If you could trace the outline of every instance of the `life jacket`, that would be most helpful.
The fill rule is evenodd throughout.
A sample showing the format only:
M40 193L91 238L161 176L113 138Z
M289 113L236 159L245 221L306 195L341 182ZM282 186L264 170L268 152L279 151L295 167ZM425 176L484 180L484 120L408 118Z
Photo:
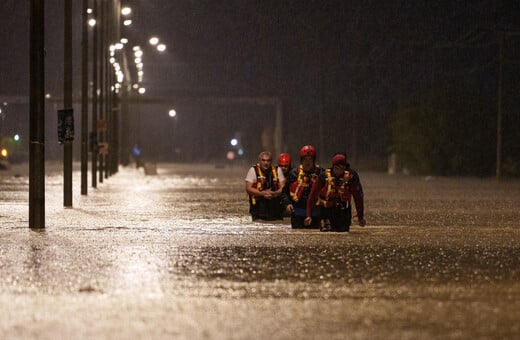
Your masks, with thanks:
M316 166L311 174L303 172L303 166L299 164L298 169L298 175L296 180L290 184L289 191L291 197L294 202L299 202L304 191L309 191L312 185L318 176L316 172L317 166Z
M268 183L267 182L267 177L265 176L263 171L259 164L257 164L254 166L257 182L253 183L253 187L260 191L264 189ZM271 179L271 183L270 189L274 191L279 190L279 181L277 167L271 166L270 170L272 174ZM252 195L249 195L252 206L256 204L256 197Z
M353 176L349 171L345 171L343 176L340 178L335 178L332 174L331 169L327 169L325 173L326 177L326 184L321 190L319 194L318 204L324 207L329 208L337 206L341 204L341 202L346 202L347 204L350 202L351 194L347 186L348 182Z

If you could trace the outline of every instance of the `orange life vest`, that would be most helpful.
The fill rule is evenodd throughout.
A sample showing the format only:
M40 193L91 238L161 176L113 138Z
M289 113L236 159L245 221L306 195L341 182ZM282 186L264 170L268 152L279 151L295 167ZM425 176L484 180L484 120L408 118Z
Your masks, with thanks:
M318 176L315 170L310 174L303 172L303 166L299 164L298 169L298 176L296 180L290 184L289 191L291 197L294 202L299 202L304 191L308 188L312 187L312 185Z
M339 178L333 177L331 169L327 169L325 173L326 175L326 185L322 189L319 194L318 204L324 207L329 208L336 206L341 202L347 202L347 204L350 202L351 194L347 187L348 181L352 178L352 174L348 171L345 171L343 176Z
M254 167L257 181L253 183L253 187L260 191L264 189L267 183L267 179L260 165L256 164ZM279 181L277 167L271 165L272 179L272 185L271 190L276 191L279 187ZM254 195L250 195L251 204L254 205L256 204L256 198Z

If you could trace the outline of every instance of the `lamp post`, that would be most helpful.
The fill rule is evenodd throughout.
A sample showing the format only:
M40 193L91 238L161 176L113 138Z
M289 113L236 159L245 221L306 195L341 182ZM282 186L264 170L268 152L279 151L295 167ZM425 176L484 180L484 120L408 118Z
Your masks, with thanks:
M64 88L64 111L68 111L72 117L68 117L65 119L73 119L72 98L72 4L71 0L65 0L64 5ZM64 145L63 163L64 179L64 195L63 200L64 207L72 207L72 163L73 153L72 142L73 134L71 138L66 136L66 138L62 141ZM61 128L65 129L68 127L63 127Z
M92 54L92 81L93 85L92 90L92 113L90 138L91 152L91 186L96 189L97 187L98 139L97 123L98 117L98 95L99 83L98 79L99 74L98 70L99 52L99 25L97 24L97 20L91 19L89 23L93 28L92 45L93 45ZM98 0L93 0L93 12L98 19L99 17L99 5Z
M88 189L87 190L88 184L88 132L88 29L89 25L88 20L88 0L82 0L82 33L81 50L82 54L81 61L81 195L87 195Z
M175 142L175 136L176 124L177 114L175 109L170 109L168 113L169 116L172 120L172 135L171 139L172 147L172 159L175 160L175 147L176 149Z
M120 134L121 138L119 150L121 165L126 166L130 163L130 155L131 151L130 142L130 123L129 98L131 95L131 78L128 65L127 53L125 52L129 39L123 35L127 33L122 29L120 42L121 44L121 67L120 74L121 80L117 80L120 85L120 125L121 130ZM122 23L126 27L131 25L132 21L130 18L132 11L131 7L127 6L123 6L120 10Z
M30 118L29 183L29 228L45 228L45 162L44 153L45 139L44 80L44 0L30 0L30 64L29 68L30 80Z

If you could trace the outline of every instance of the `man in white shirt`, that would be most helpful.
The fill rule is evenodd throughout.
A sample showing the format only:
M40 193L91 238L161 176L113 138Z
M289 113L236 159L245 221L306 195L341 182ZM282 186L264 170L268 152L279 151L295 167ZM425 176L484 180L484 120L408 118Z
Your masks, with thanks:
M285 178L281 168L272 165L272 152L264 151L258 155L258 163L250 168L245 179L245 189L249 197L250 207L250 211L253 221L258 219L265 220L283 220L282 207L280 202L280 198L285 182Z

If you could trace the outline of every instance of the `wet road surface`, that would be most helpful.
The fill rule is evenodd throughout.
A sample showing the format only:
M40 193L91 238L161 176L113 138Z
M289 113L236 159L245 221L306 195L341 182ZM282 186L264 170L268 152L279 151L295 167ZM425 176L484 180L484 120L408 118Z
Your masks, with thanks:
M367 227L352 226L350 233L321 233L317 230L291 230L288 221L276 223L252 223L247 213L248 206L244 191L245 168L216 168L212 166L158 164L158 176L145 176L142 169L124 168L84 196L79 195L79 182L74 186L74 209L62 208L62 175L50 170L46 180L46 230L33 231L28 228L28 179L22 169L0 174L0 337L6 339L34 338L43 339L67 338L252 339L511 339L520 337L520 213L520 181L497 182L491 179L419 178L360 172L365 191ZM74 181L79 181L79 173L75 172Z

